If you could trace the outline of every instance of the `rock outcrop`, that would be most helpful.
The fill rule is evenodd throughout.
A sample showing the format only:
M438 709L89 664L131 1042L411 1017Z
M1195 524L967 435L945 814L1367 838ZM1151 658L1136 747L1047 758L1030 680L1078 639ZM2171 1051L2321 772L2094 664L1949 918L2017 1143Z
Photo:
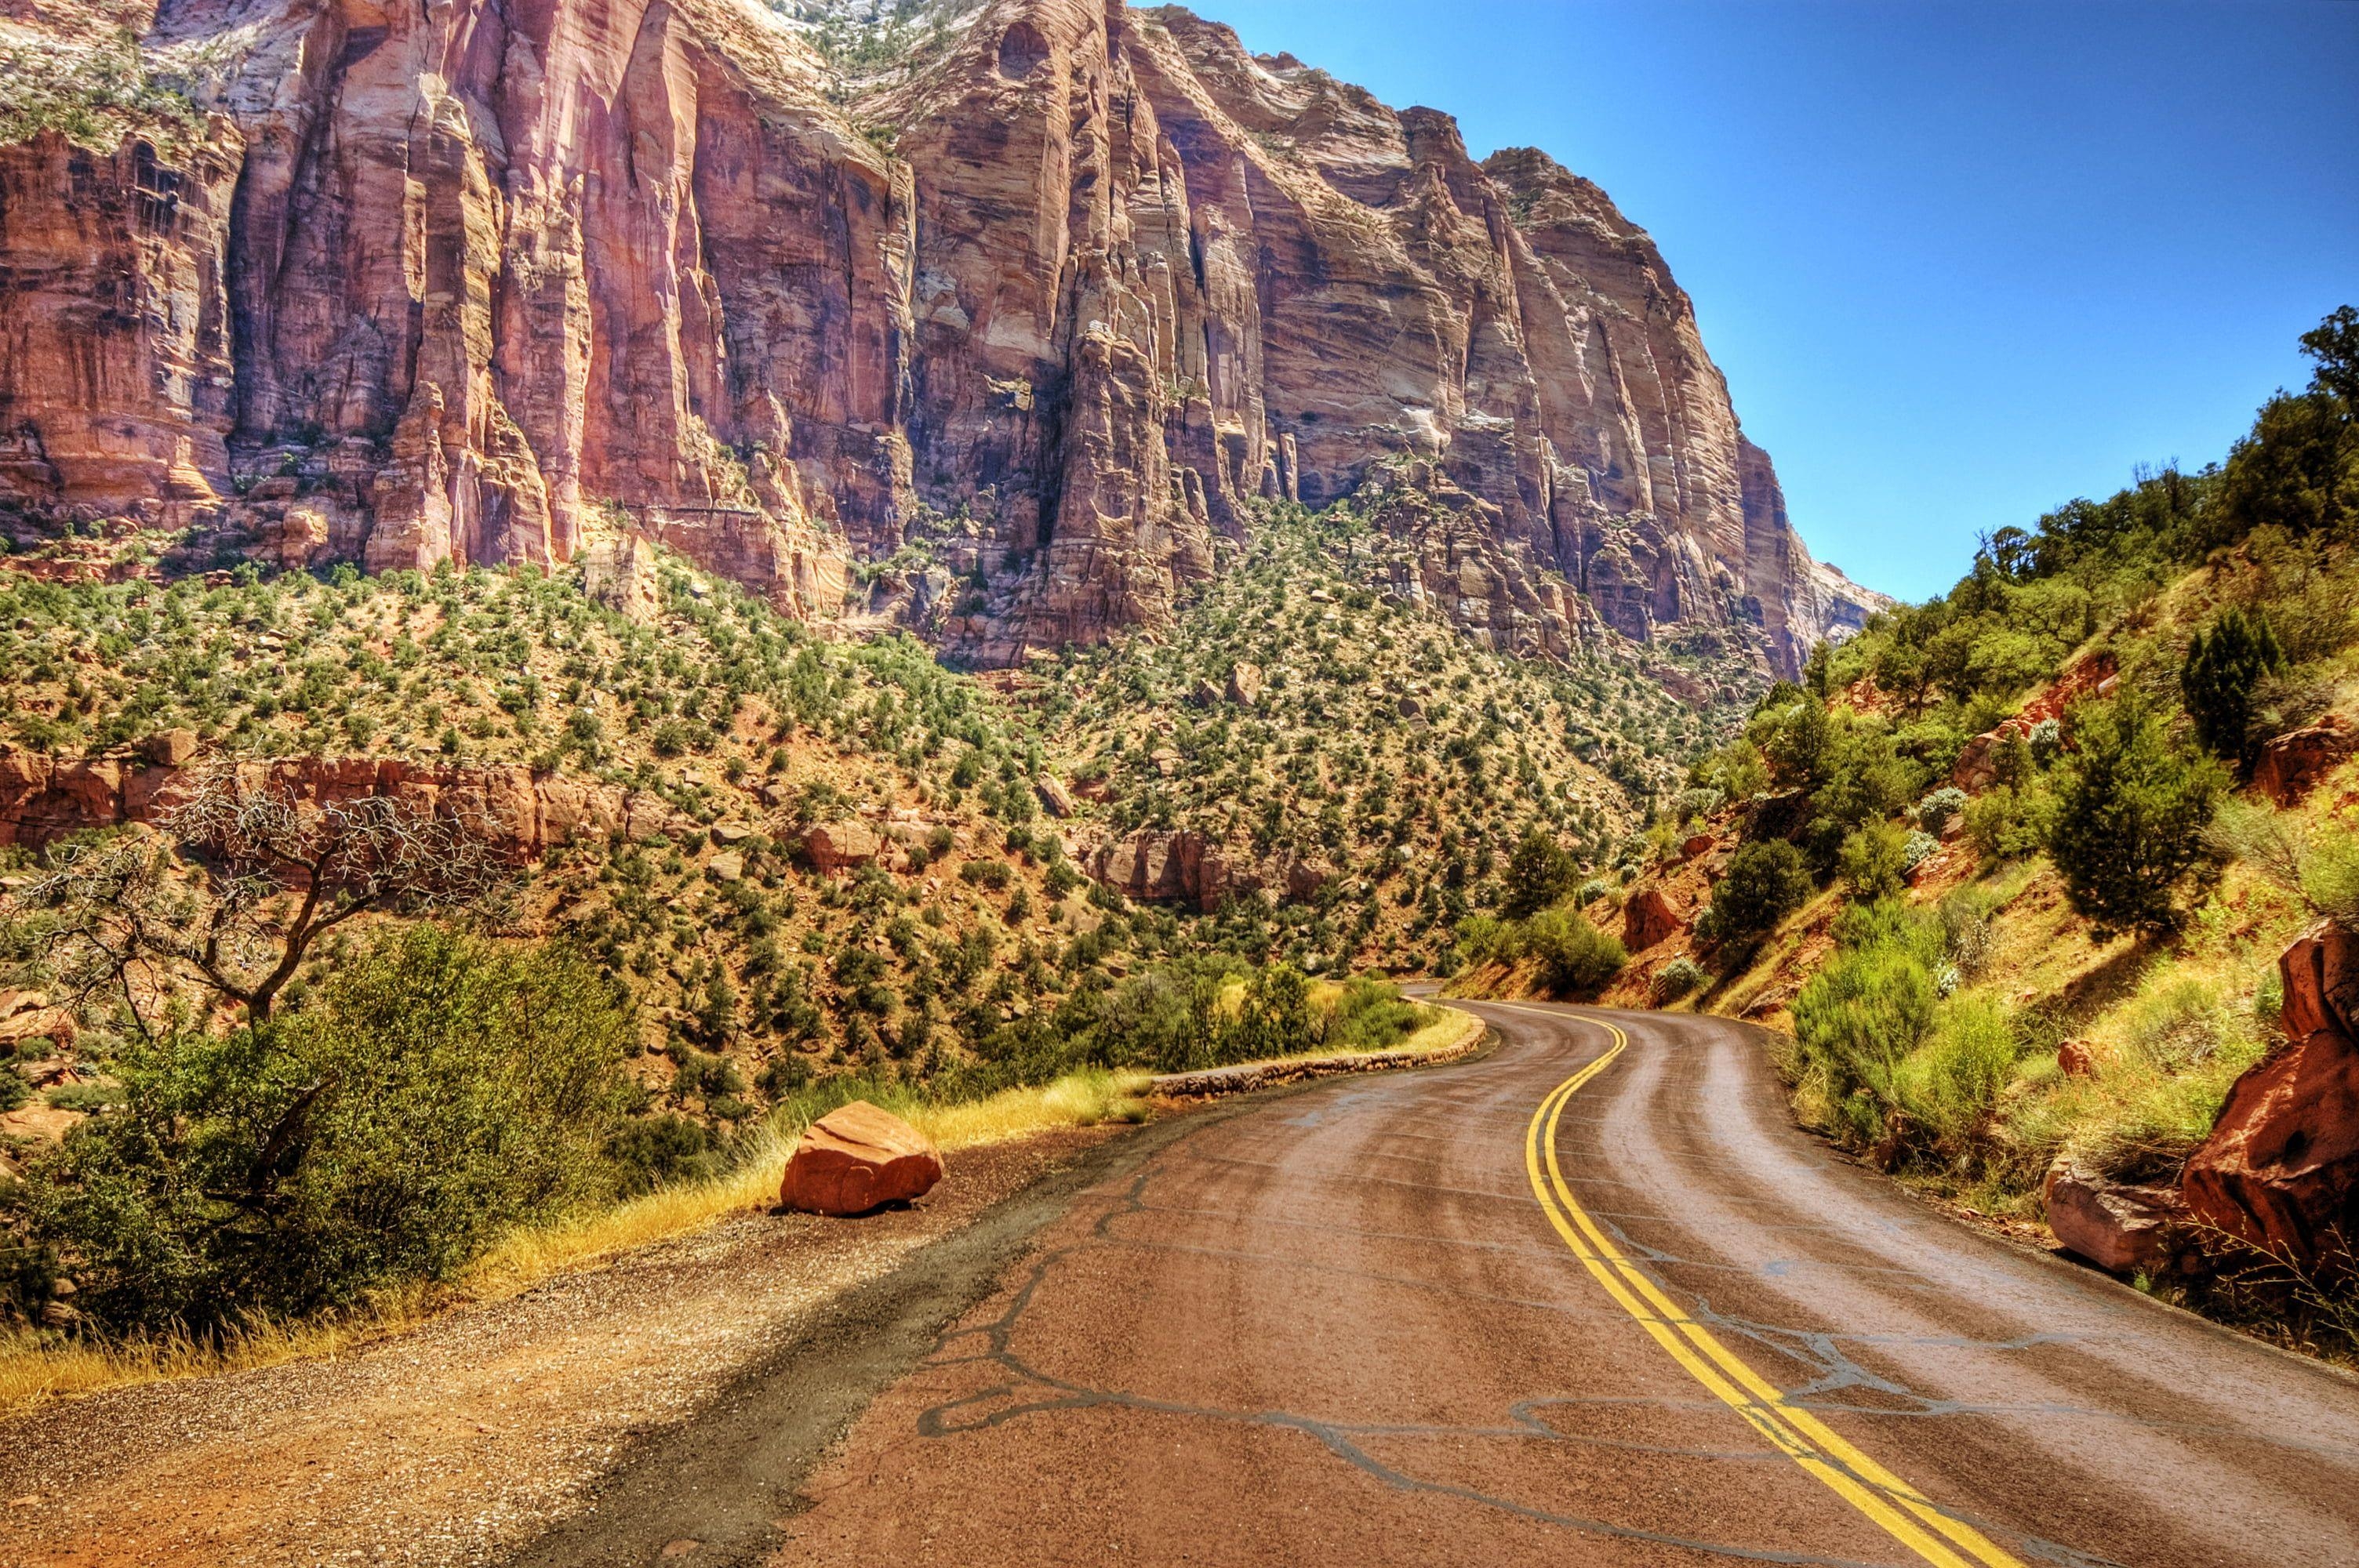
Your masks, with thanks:
M786 1207L839 1217L864 1214L891 1203L911 1201L929 1191L940 1179L944 1169L937 1148L908 1123L865 1100L855 1101L826 1115L808 1129L787 1162L779 1200Z
M2276 737L2265 743L2254 766L2253 789L2282 806L2296 804L2328 773L2359 752L2359 727L2339 714L2330 713L2318 722Z
M438 765L383 758L301 756L235 762L241 783L298 802L327 804L381 795L477 824L503 853L518 860L534 858L553 845L620 831L642 838L685 830L690 824L656 794L617 789L514 766ZM144 752L69 759L0 750L0 846L39 848L81 830L159 822L181 798L194 773L174 762L155 761L152 746ZM169 750L186 763L195 753L174 746Z
M2295 1267L2348 1271L2359 1265L2359 934L2326 925L2303 936L2280 957L2285 1000L2280 1023L2290 1043L2237 1078L2210 1136L2189 1161L2180 1181L2188 1209L2197 1222Z
M196 129L92 150L48 131L0 155L0 496L31 512L203 529L285 565L562 561L596 535L654 536L805 614L843 611L851 557L892 556L918 524L946 575L886 597L962 658L989 665L1165 617L1257 496L1323 503L1415 468L1446 506L1402 511L1420 551L1416 582L1503 644L1558 652L1598 626L1646 642L1668 625L1720 627L1779 672L1879 601L1809 557L1656 246L1593 185L1527 148L1474 160L1447 115L1394 109L1288 57L1252 57L1230 30L1173 7L1137 11L1101 0L1010 0L940 12L939 40L855 82L840 78L794 21L739 0L381 6L373 0L161 0L144 23L147 64L187 84ZM64 0L0 0L0 16L70 47L99 47L108 30Z

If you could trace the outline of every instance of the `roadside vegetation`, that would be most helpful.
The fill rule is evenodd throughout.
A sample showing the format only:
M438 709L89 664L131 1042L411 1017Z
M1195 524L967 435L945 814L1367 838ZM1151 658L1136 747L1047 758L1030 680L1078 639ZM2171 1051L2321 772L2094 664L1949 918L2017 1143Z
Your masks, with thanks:
M2319 367L2310 388L2273 398L2223 464L2197 472L2155 471L2105 501L2071 503L2028 530L2001 529L1949 595L1876 617L1853 643L1818 651L1804 683L1767 693L1738 738L1697 762L1686 795L1701 807L1676 831L1734 834L1740 844L1693 928L1688 975L1663 974L1658 995L1695 991L1706 1005L1791 1022L1795 1103L1803 1119L1913 1180L1989 1214L2038 1217L2044 1177L2060 1158L2112 1181L2169 1183L2212 1129L2232 1083L2278 1041L2277 954L2321 918L2359 927L2359 787L2332 752L2316 776L2255 784L2271 742L2359 714L2359 317L2344 309L2303 341ZM2258 1290L2248 1274L2186 1293L2313 1345L2343 1345L2352 1314L2331 1289Z

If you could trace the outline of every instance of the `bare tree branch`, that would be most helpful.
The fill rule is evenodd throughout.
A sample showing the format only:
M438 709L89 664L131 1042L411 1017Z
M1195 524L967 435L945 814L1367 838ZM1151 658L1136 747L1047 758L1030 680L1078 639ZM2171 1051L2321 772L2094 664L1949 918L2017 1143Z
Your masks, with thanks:
M285 789L250 783L224 766L207 773L161 823L162 836L139 834L54 850L52 873L23 892L22 903L58 913L46 938L52 956L85 997L113 983L128 989L128 967L144 959L241 1005L251 1022L264 1022L320 935L366 912L428 914L483 907L507 875L483 824L384 795L326 803L304 801Z

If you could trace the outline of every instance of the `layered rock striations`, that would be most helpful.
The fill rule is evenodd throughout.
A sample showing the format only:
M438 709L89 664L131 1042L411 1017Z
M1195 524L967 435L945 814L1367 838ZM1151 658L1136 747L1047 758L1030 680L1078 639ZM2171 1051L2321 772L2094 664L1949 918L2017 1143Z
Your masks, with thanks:
M596 535L651 535L810 615L843 611L849 563L919 543L964 585L925 597L929 624L952 654L984 664L1165 618L1259 497L1321 503L1365 491L1425 498L1383 510L1418 560L1417 589L1502 646L1557 652L1612 632L1644 642L1669 627L1725 628L1780 672L1875 601L1810 558L1655 246L1596 188L1528 149L1473 160L1447 115L1393 109L1288 57L1251 57L1228 29L1174 8L1136 11L1093 0L1009 0L937 18L922 49L857 81L811 46L830 37L742 0L166 1L129 22L194 107L172 137L135 124L103 150L46 130L0 153L0 496L28 509L208 528L284 563L555 562ZM66 53L105 34L64 0L0 0L11 36Z

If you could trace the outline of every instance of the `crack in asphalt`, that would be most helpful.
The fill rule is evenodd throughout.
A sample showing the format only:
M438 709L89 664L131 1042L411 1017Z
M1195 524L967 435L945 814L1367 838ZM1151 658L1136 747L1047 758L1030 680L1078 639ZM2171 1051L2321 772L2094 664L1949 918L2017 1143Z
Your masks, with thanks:
M1030 1417L1105 1408L1299 1433L1317 1441L1333 1455L1395 1489L1455 1498L1583 1534L1675 1547L1736 1561L1861 1568L1854 1560L1717 1541L1533 1507L1479 1488L1419 1476L1375 1456L1364 1444L1387 1437L1437 1437L1542 1442L1660 1456L1782 1465L1788 1457L1773 1448L1723 1449L1654 1444L1564 1431L1543 1418L1547 1411L1588 1407L1704 1410L1702 1401L1550 1395L1519 1400L1509 1408L1507 1424L1494 1426L1351 1422L1282 1410L1238 1410L1092 1386L1039 1369L1012 1348L1015 1336L1048 1278L1060 1264L1101 1247L1158 1250L1248 1261L1281 1261L1323 1272L1428 1289L1443 1288L1429 1281L1233 1249L1125 1238L1114 1227L1125 1217L1175 1214L1207 1215L1209 1211L1164 1207L1148 1203L1146 1189L1161 1171L1152 1162L1135 1173L1123 1194L1092 1222L1089 1240L1039 1253L1000 1314L989 1323L946 1331L923 1365L930 1369L996 1365L1015 1379L972 1391L921 1411L916 1429L923 1440L946 1440ZM1697 1315L1825 1370L1809 1391L1871 1388L1916 1403L1911 1414L1930 1414L1939 1405L1860 1367L1835 1347L1836 1335L1755 1324L1712 1313L1706 1304ZM2119 1568L2115 1563L2049 1540L2018 1538L2033 1557L2074 1568ZM1208 1158L1187 1140L1163 1151L1165 1157ZM1978 1348L2004 1349L2049 1340L2037 1336L2002 1344L1962 1341ZM961 1342L981 1337L984 1346L970 1353L951 1354ZM1555 1312L1572 1312L1561 1303L1516 1303ZM1897 1414L1879 1407L1860 1407L1860 1414ZM1046 1391L1038 1397L1022 1398L1027 1384ZM1968 1516L1944 1508L1944 1514L1980 1525ZM1798 1355L1785 1346L1807 1346L1809 1355Z

